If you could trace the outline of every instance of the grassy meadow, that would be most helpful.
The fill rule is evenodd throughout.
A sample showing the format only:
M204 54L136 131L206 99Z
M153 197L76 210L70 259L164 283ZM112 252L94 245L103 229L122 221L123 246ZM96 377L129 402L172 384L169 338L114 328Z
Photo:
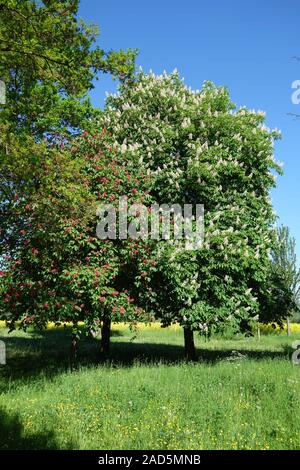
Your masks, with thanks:
M79 342L77 368L71 372L69 363L70 329L49 327L46 331L8 332L2 323L0 327L0 339L6 343L7 365L0 365L0 449L300 449L300 365L292 365L291 358L293 340L300 339L299 328L295 328L290 339L284 333L262 334L260 341L257 337L239 337L232 339L204 339L195 334L199 357L198 362L189 364L183 360L183 334L178 326L162 329L156 325L139 328L135 334L124 325L114 325L110 357L100 357L99 340L86 337Z

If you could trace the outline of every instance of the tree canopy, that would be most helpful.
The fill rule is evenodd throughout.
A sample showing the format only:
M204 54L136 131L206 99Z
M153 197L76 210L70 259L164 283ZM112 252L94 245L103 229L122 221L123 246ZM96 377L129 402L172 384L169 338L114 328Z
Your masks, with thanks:
M30 323L42 327L50 320L58 322L84 320L90 329L102 322L121 321L135 322L153 315L165 326L177 321L184 329L187 355L194 358L193 331L209 334L230 327L234 332L244 331L259 320L283 320L282 305L292 307L298 298L293 244L286 231L279 231L277 242L274 227L275 218L269 193L275 185L275 173L282 173L274 157L274 142L280 134L266 127L264 113L235 107L227 89L206 81L200 91L187 88L177 72L158 76L134 71L135 50L105 51L95 44L97 29L78 19L78 0L23 0L0 0L0 78L6 86L6 101L0 105L0 180L1 312L13 328L17 319L25 329ZM204 206L204 241L188 249L185 240L177 240L173 232L168 240L154 241L150 238L105 240L96 236L96 214L99 204L110 204L120 216L119 199L126 195L128 205L143 203L151 213L151 205L193 204L192 228L196 227L195 210L197 204ZM109 73L120 80L119 93L108 97L104 111L92 107L87 95L100 72Z
M300 271L297 264L296 249L296 240L290 235L290 231L288 227L282 225L276 229L276 235L271 253L271 259L270 270L266 286L266 291L261 303L262 305L262 318L265 322L272 321L281 324L286 320L295 316L299 310L300 282Z
M0 244L2 253L7 253L15 242L15 234L19 232L23 222L19 201L27 198L30 193L35 191L39 184L36 169L49 158L49 147L58 142L63 145L76 134L80 134L87 125L91 117L96 115L99 111L91 106L87 93L93 86L93 80L98 77L100 72L107 73L124 80L130 76L134 70L134 62L136 51L105 51L95 44L98 29L88 25L78 18L78 0L67 0L63 2L56 0L39 1L29 0L0 0L0 79L5 85L5 102L0 107L0 213L1 231Z
M13 252L5 259L5 268L2 272L2 315L13 329L17 319L23 328L33 324L42 328L48 321L63 322L71 321L75 324L83 320L89 329L95 329L104 321L126 321L134 325L136 321L145 318L138 299L138 279L142 278L146 264L155 265L156 261L151 258L151 248L146 241L125 239L121 240L99 239L96 234L97 216L97 205L108 202L118 211L118 197L127 194L129 203L146 202L149 196L140 183L144 176L130 151L123 153L104 129L92 135L86 132L75 140L71 148L52 150L51 158L38 169L39 188L25 200L21 201L24 225L17 235L18 241Z

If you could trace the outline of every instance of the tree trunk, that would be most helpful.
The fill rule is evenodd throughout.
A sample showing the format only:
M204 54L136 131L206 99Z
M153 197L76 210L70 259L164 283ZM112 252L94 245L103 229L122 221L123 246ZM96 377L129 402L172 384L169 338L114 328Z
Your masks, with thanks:
M257 330L258 340L262 339L261 338L260 325L258 321L257 324Z
M77 365L77 339L75 335L73 335L71 340L70 355L70 365L72 371Z
M290 327L290 319L288 316L286 320L287 324L287 336L290 336L291 332Z
M184 340L185 352L185 356L188 361L195 361L196 359L196 351L194 341L194 336L193 332L194 331L189 328L184 328Z
M111 328L111 321L109 317L104 317L101 330L101 352L105 353L106 355L109 351L110 342Z

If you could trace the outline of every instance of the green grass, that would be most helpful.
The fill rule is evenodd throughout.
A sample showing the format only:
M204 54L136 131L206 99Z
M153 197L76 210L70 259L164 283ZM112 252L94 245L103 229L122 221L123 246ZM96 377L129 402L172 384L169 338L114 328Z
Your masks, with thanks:
M257 338L239 338L232 340L213 339L207 342L197 336L199 362L189 365L183 361L182 334L180 330L142 330L133 341L132 334L128 329L114 330L110 358L101 358L98 341L85 338L80 345L77 370L70 372L68 360L70 334L68 330L49 330L42 332L16 332L9 334L2 327L0 338L5 341L7 349L7 366L0 365L0 449L7 449L254 449L300 449L300 365L293 366L290 359L292 338L288 339L285 335L263 336L259 342Z

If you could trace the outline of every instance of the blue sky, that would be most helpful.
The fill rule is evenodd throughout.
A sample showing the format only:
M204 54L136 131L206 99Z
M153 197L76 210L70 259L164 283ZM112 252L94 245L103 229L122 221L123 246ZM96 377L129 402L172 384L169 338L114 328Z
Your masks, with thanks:
M300 14L300 0L294 0L183 0L153 0L149 1L133 0L81 0L80 15L88 22L97 23L100 27L100 36L98 42L103 49L139 48L137 64L142 66L145 71L152 69L155 73L170 72L176 67L189 86L199 90L204 80L213 80L216 84L228 86L233 100L236 104L267 111L267 126L280 128L284 136L276 145L276 157L284 163L284 176L278 178L278 186L271 194L279 222L289 226L297 242L298 264L300 260L300 220L299 215L300 187L300 120L294 120L288 113L300 113L300 105L292 104L292 82L300 79L300 61L295 60L292 56L300 56L299 22ZM116 90L116 84L108 77L102 77L91 94L94 105L103 107L106 91L110 92Z

